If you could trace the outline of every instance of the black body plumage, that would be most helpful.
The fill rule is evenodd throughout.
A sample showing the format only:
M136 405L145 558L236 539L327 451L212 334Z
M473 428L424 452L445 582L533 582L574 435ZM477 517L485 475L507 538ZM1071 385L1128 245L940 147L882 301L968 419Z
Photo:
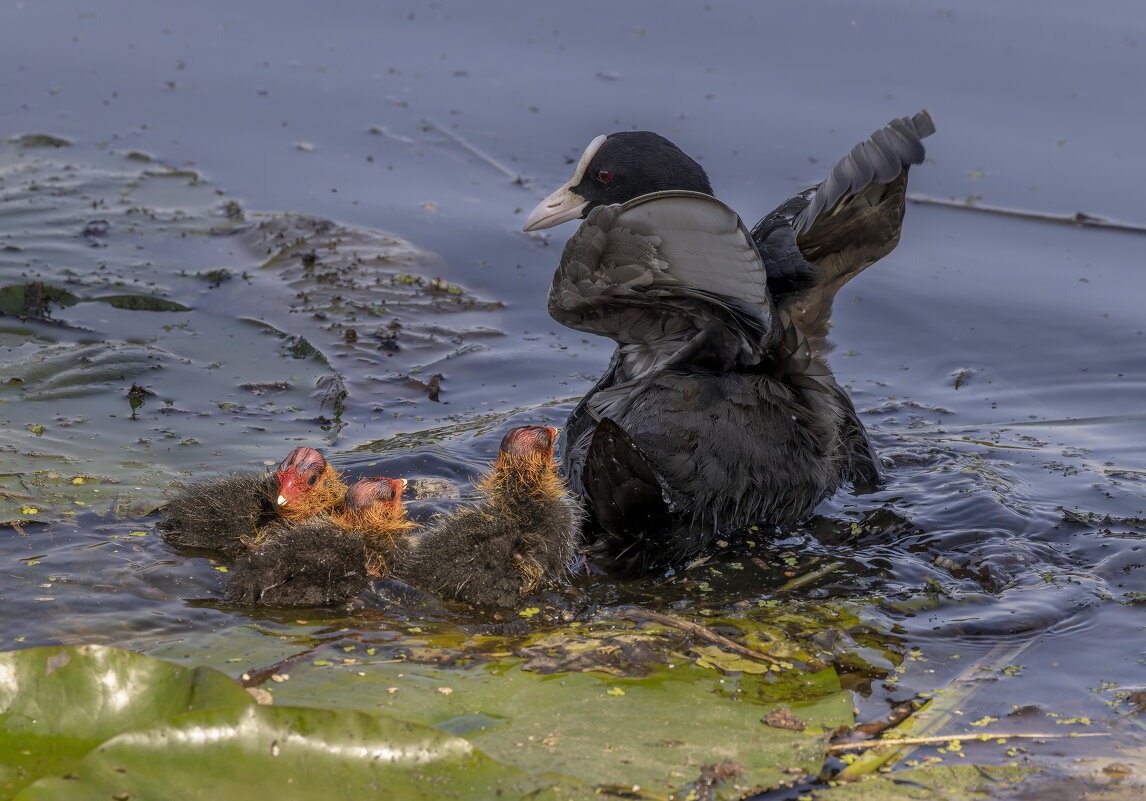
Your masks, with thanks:
M226 596L227 600L237 604L267 606L322 606L343 603L361 594L368 584L367 561L367 535L357 529L338 527L327 515L323 514L299 523L277 523L263 531L252 547L239 555L229 569Z

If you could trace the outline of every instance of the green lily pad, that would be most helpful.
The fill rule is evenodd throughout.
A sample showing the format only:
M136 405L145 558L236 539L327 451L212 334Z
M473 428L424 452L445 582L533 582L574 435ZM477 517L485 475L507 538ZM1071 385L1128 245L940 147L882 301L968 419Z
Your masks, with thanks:
M127 651L99 646L47 647L0 653L0 755L0 799L10 799L20 788L38 778L65 773L91 749L120 732L192 710L223 706L245 706L253 703L247 693L227 676L211 669L181 667Z
M52 304L62 307L73 306L82 299L65 290L38 282L25 285L13 285L0 288L0 310L8 314L23 316L50 317Z
M68 521L83 513L95 513L108 520L118 521L138 519L155 509L163 500L160 489L142 484L126 486L119 480L82 471L77 462L59 455L29 452L9 452L3 454L3 464L10 472L0 478L0 523L58 523Z
M64 778L43 778L16 797L22 799L162 798L171 801L211 798L221 801L249 798L255 787L281 801L321 798L359 798L377 795L405 800L519 798L592 798L594 793L556 777L533 780L519 770L497 763L474 749L469 741L416 723L358 711L244 706L203 710L120 735L92 752Z
M37 340L23 343L21 347L5 351L4 377L18 377L20 381L4 393L25 401L43 401L83 397L119 390L124 382L153 372L172 360L171 355L153 346L109 340L98 343L57 344Z

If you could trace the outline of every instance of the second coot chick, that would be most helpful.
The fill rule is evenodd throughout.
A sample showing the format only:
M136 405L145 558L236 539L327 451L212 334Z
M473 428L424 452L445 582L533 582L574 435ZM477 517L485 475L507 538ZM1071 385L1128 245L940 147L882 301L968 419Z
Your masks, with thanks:
M371 577L384 574L402 543L403 532L410 527L400 500L406 482L397 479L373 478L360 480L347 489L342 506L332 513L321 513L297 523L282 521L265 528L231 567L226 594L228 600L237 604L274 606L317 606L341 603L356 597L365 589Z
M503 438L494 467L478 487L478 503L432 519L394 570L396 576L405 582L447 598L489 607L516 608L525 594L565 577L572 563L580 532L580 510L567 494L553 457L557 429L540 426L514 428Z
M359 480L348 488L343 506L330 514L331 520L340 528L364 533L367 551L366 570L371 577L383 578L387 576L397 555L409 545L409 531L415 524L408 519L401 497L406 487L406 480L379 477Z

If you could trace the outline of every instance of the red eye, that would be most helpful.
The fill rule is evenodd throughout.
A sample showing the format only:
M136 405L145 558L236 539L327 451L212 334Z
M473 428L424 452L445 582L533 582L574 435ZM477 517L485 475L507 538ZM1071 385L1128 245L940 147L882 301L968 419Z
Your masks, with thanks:
M610 171L606 170L601 170L597 173L596 178L600 183L607 183L613 180L614 176Z

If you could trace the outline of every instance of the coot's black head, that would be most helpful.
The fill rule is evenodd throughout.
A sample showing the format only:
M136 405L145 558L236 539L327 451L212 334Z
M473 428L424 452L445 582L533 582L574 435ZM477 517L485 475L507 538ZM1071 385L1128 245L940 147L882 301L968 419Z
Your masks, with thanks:
M666 138L652 132L637 131L615 133L594 138L582 155L570 180L544 200L529 214L523 230L528 231L544 229L572 219L584 218L594 206L622 203L645 194L666 190L689 190L712 195L712 190L707 175L701 166Z

